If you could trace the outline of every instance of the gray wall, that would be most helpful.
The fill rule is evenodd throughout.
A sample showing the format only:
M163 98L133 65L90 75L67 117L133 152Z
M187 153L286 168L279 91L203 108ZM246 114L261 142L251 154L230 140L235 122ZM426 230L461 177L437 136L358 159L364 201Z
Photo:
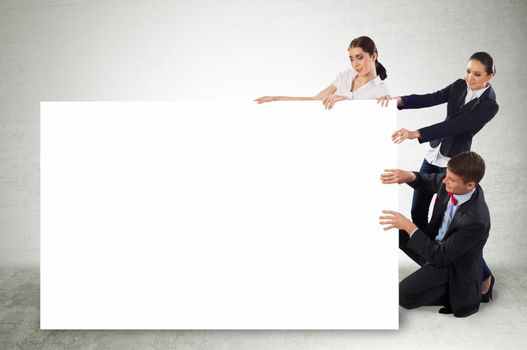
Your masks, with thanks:
M493 82L500 107L499 115L478 134L472 147L487 160L488 170L483 183L492 216L493 227L485 254L491 266L525 266L526 251L522 215L527 210L525 174L526 145L521 138L527 134L527 123L523 114L527 107L521 83L527 82L527 72L521 63L527 55L527 1L394 1L386 2L360 1L200 1L193 2L101 0L71 1L26 1L2 0L0 7L0 264L37 265L39 260L39 101L114 100L245 100L268 94L308 95L314 93L328 85L338 72L348 67L347 46L352 37L370 35L379 47L379 60L387 67L391 91L394 95L438 90L463 75L468 57L475 51L487 51L494 56L498 73ZM445 105L428 109L399 112L399 127L415 128L443 120L445 114ZM424 146L410 140L400 146L399 163L401 168L414 169L421 163ZM399 207L408 214L411 191L401 186Z

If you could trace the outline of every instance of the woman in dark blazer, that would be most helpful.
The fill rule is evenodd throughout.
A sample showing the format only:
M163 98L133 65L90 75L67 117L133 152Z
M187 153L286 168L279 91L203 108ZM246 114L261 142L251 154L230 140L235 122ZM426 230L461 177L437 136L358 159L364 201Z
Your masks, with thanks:
M449 159L462 152L470 150L473 137L497 114L499 107L496 101L496 96L490 82L496 72L492 57L487 52L477 52L470 57L464 79L459 79L443 89L433 93L418 95L396 96L398 97L385 96L378 99L381 106L387 106L390 99L396 99L398 109L413 109L429 107L441 104L447 103L447 115L444 121L412 131L402 128L393 133L392 140L398 144L407 139L417 139L420 143L429 142L420 171L421 174L430 173L444 173ZM434 194L430 192L416 189L414 191L411 214L413 222L422 230L426 228L430 203ZM488 302L491 297L494 278L484 260L483 267L482 302Z

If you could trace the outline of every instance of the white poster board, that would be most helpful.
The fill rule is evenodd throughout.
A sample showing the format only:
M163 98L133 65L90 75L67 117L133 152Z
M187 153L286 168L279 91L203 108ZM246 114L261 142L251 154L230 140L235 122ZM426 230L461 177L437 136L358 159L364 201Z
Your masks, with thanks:
M395 107L381 108L373 101L343 101L327 112L319 102L280 102L258 105L251 102L41 102L41 329L398 329L398 255L396 230L383 231L378 219L382 209L397 209L397 185L380 185L379 174L386 168L396 167L396 149L389 136L396 128Z

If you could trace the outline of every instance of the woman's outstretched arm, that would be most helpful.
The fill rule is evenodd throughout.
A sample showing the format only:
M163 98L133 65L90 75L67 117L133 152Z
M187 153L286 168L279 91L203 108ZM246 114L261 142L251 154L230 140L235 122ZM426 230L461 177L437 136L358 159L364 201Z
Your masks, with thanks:
M305 101L318 100L322 100L326 97L331 95L335 93L337 89L334 85L330 85L324 89L314 96L310 97L304 97L282 96L263 96L254 100L256 102L259 104L268 102L279 101Z

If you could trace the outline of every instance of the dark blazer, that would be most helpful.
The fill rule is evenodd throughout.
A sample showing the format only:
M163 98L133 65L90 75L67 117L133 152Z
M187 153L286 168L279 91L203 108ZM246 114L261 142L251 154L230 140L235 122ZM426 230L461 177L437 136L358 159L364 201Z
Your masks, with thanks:
M447 102L447 115L444 121L436 124L419 129L421 137L417 140L421 143L430 142L431 146L435 147L441 143L440 151L443 156L452 157L462 152L470 150L473 136L481 130L483 126L487 123L497 114L499 107L496 101L496 95L491 85L480 98L476 98L467 104L463 106L467 92L467 86L465 80L459 79L445 88L434 93L419 95L410 95L402 97L402 106L398 107L400 109L414 109L428 107L438 105Z
M451 308L456 317L466 317L478 311L481 298L482 266L482 251L488 237L490 228L490 217L488 208L484 198L483 190L478 186L469 201L462 204L457 210L441 244L434 240L442 223L443 216L447 207L449 196L442 181L446 174L420 174L416 172L416 180L407 184L416 189L421 189L437 193L437 199L430 222L424 232L418 229L408 240L407 247L422 257L429 264L439 267L447 267L449 272L448 293Z

